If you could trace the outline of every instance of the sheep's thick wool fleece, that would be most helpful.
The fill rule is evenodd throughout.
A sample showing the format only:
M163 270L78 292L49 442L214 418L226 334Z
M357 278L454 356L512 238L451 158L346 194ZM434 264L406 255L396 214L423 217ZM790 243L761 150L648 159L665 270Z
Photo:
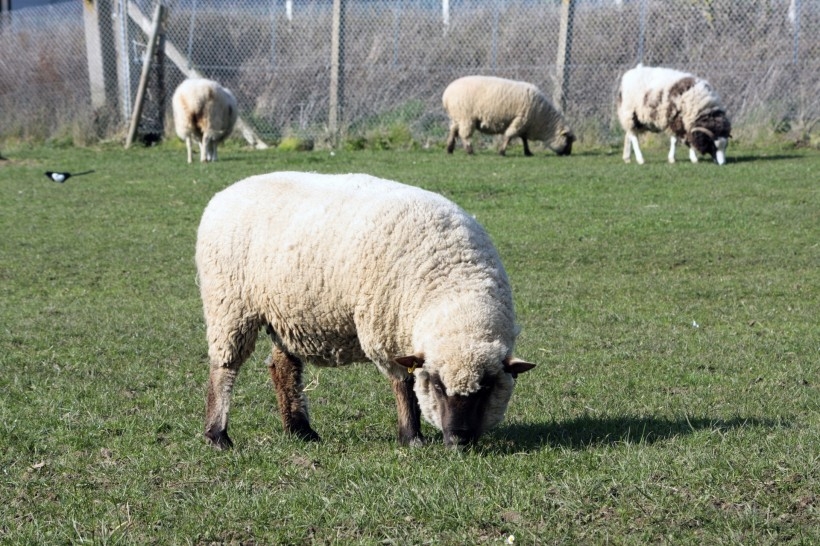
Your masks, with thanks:
M442 97L443 106L450 116L466 127L474 120L479 121L478 130L491 134L505 133L512 119L519 118L527 121L520 131L535 140L551 140L556 134L564 119L542 92L534 84L489 76L466 76L456 80L447 87Z
M720 97L711 87L707 81L688 73L672 69L659 67L645 67L640 65L624 74L622 85L622 112L626 113L637 112L640 122L654 126L658 131L667 130L670 120L668 113L671 109L680 113L683 126L687 131L692 128L698 118L715 110L722 110ZM682 93L670 93L677 83L691 79L691 86Z
M172 98L174 122L177 135L183 140L194 134L199 138L204 134L215 140L220 141L228 137L237 119L237 111L236 100L231 92L214 81L200 78L184 80L176 89Z
M516 331L510 286L498 254L483 228L457 205L432 192L362 174L339 175L281 172L247 178L217 194L205 210L198 233L196 257L205 309L223 316L209 321L209 339L231 339L231 332L217 331L221 326L270 324L275 342L293 354L319 365L334 366L368 359L375 362L384 373L406 378L407 370L392 362L393 357L424 353L424 369L437 370L450 391L461 394L474 392L485 372L501 373L502 360L512 354Z

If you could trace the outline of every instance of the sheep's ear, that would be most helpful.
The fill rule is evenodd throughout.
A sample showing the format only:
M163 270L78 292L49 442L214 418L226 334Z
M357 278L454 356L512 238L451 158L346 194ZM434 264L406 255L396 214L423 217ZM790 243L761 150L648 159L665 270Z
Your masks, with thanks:
M519 374L526 372L534 368L537 365L525 361L513 358L509 358L504 360L503 364L505 372L511 374L515 378Z
M417 353L419 354L403 356L394 358L394 362L403 367L407 368L408 373L413 373L415 369L423 366L424 362L424 355L421 353Z

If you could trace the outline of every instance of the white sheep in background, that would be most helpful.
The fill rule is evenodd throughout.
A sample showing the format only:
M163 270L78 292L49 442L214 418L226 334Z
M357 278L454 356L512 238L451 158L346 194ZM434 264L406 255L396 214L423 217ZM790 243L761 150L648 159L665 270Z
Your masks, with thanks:
M730 137L731 125L718 95L710 86L708 82L691 74L667 68L647 67L640 64L635 68L630 70L623 75L617 98L617 111L619 120L625 132L623 159L629 163L632 146L638 163L643 165L644 159L638 144L638 134L645 132L666 132L672 137L667 161L675 163L675 147L677 139L682 139L689 148L690 160L694 163L698 162L697 153L708 154L720 165L725 164L725 151Z
M487 76L467 76L457 79L448 85L442 96L442 103L451 120L447 142L447 153L453 153L457 135L462 139L464 148L469 155L474 152L470 139L475 129L486 134L504 134L499 153L504 156L510 139L521 136L526 157L532 155L528 145L528 139L544 141L549 148L559 155L570 155L575 137L561 114L538 88L530 83Z
M207 328L210 365L205 434L212 444L222 449L233 445L227 433L230 394L238 370L254 349L259 329L265 327L275 346L269 364L285 431L313 441L320 438L310 426L302 382L303 361L331 367L370 360L391 380L398 408L400 444L421 445L420 416L444 432L444 443L455 446L476 441L481 433L502 420L515 383L513 378L535 366L512 357L517 332L510 286L499 256L486 232L470 215L438 194L363 174L335 175L282 172L246 178L215 195L204 211L197 236L196 263Z
M188 164L192 162L192 138L196 139L200 146L200 162L217 161L217 145L223 141L231 134L238 116L237 102L231 91L212 80L201 78L184 80L173 93L172 104L176 134L186 142Z

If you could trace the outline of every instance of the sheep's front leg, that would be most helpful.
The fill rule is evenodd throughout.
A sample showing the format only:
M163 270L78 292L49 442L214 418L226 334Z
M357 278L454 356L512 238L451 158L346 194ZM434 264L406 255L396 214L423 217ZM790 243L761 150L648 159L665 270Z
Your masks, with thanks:
M414 391L414 376L410 375L406 378L402 379L391 377L391 381L396 400L398 416L398 440L401 445L415 447L420 446L424 444L424 438L421 433L421 412L417 398Z
M210 140L207 136L203 135L200 147L200 161L205 162L209 161L209 156Z
M523 127L523 121L519 118L515 118L510 124L504 133L501 146L499 153L500 155L504 156L507 148L511 139L519 136ZM531 153L527 153L528 149L526 138L522 136L522 140L524 143L525 155L532 155Z
M207 320L207 333L209 348L210 371L206 399L205 435L212 445L220 449L230 448L233 444L227 433L228 425L228 415L232 388L240 368L253 351L257 337L257 324L228 316L223 316L218 320L214 319L219 310L213 299L203 295L206 319L212 317Z
M228 423L228 416L231 393L238 371L238 366L221 365L211 363L206 402L206 412L205 435L212 445L220 450L230 448L234 445L227 433Z
M675 158L676 144L677 138L674 136L670 136L670 149L668 155L668 161L671 165L675 163Z
M469 124L460 124L458 130L459 136L462 140L464 149L468 155L472 155L474 152L471 141L471 137L473 133L473 126Z
M276 395L284 430L289 433L308 441L320 441L320 436L310 427L307 401L302 380L304 366L301 360L296 357L285 352L278 347L274 347L271 355L266 362L276 391Z
M690 161L693 163L698 163L698 159L697 154L694 148L690 147L689 149L689 153Z
M528 157L533 156L533 154L530 150L528 143L527 138L522 136L522 139L524 151L524 155Z

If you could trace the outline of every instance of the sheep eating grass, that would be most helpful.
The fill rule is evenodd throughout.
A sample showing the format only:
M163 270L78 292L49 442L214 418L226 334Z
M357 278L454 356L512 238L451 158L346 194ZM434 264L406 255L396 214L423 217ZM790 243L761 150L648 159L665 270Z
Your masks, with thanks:
M200 148L200 162L217 161L217 145L223 141L231 134L238 116L237 102L232 92L214 81L202 78L184 80L174 92L172 99L172 107L176 134L186 143L188 163L192 163L192 138L196 138Z
M471 137L475 129L487 134L502 134L503 138L499 151L499 155L504 155L511 139L515 137L521 137L525 156L532 156L527 139L544 141L557 155L570 155L575 137L561 114L538 88L530 83L487 76L466 76L449 83L442 96L443 106L451 120L447 142L447 153L453 153L457 136L461 138L466 153L473 154Z
M625 133L623 155L623 160L629 163L633 147L637 163L644 164L644 159L638 144L638 135L644 132L665 132L670 135L669 163L674 163L676 142L680 139L689 147L689 156L692 163L698 163L697 154L709 155L720 165L725 164L725 153L731 131L731 125L719 96L706 81L691 74L667 68L639 66L628 71L622 77L617 99L617 115Z
M510 285L497 252L483 228L457 205L434 193L362 174L336 175L282 172L246 178L215 195L204 211L197 235L196 262L207 330L210 366L205 433L211 444L221 449L233 445L227 433L230 395L238 370L254 349L259 330L264 328L273 341L273 352L268 362L285 431L311 441L320 437L310 426L302 380L303 362L332 367L370 360L392 383L399 419L399 442L404 445L422 444L421 417L443 431L445 444L456 447L476 441L482 432L502 421L517 376L535 366L512 357L517 334Z

